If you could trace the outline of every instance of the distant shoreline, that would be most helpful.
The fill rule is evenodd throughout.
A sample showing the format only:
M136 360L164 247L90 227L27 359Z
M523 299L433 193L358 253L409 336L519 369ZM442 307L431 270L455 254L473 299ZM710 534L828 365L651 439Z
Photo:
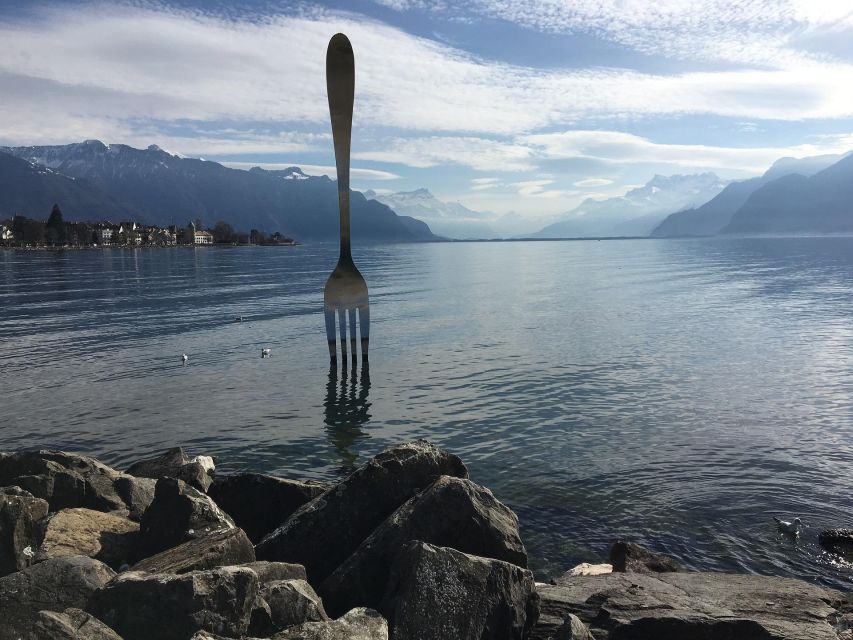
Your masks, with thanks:
M98 246L91 245L83 246L61 246L57 247L45 246L0 246L0 250L27 251L33 252L38 251L56 252L67 251L85 251L122 250L131 249L135 250L144 249L193 249L238 248L261 247L283 247L290 248L303 245L295 241L294 243L271 244L258 245L254 244L227 244L193 245L184 244L168 245L122 245L118 246L114 245Z

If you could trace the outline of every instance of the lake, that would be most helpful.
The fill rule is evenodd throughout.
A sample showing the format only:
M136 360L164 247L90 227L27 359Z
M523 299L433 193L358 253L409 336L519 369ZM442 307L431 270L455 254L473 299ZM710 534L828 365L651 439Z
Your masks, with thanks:
M853 238L783 238L422 244L356 247L355 258L370 287L372 324L370 372L330 372L321 310L323 285L337 258L336 246L141 249L52 252L0 251L0 450L48 446L90 454L118 467L174 445L218 457L220 471L254 470L298 478L334 479L389 445L425 437L462 456L475 479L518 513L534 571L541 580L582 562L606 557L610 545L621 536L674 555L692 568L789 575L849 589L852 568L821 553L815 539L822 528L853 525ZM801 517L808 527L798 543L779 535L773 517Z

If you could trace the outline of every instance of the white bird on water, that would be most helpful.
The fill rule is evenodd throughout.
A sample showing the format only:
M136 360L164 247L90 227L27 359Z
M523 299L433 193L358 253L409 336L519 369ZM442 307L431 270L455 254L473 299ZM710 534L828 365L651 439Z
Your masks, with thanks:
M271 353L271 349L267 348L262 348L261 352L262 358L265 358L270 357Z
M800 518L796 518L792 521L786 521L775 517L773 518L776 523L779 530L783 533L795 536L799 536L801 526L803 526Z
M186 365L188 361L188 355L184 353L181 357L183 366L184 365Z

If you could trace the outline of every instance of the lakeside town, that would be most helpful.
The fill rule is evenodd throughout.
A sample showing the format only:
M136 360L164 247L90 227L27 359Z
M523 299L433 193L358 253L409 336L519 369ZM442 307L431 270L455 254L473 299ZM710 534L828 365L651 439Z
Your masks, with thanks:
M270 233L254 229L247 232L235 230L229 223L219 221L210 229L204 229L200 220L190 221L186 226L170 225L165 227L141 224L131 220L117 223L105 220L92 222L64 221L61 210L56 203L46 221L15 214L12 218L0 221L0 247L27 248L147 247L237 245L293 246L298 242L278 232Z

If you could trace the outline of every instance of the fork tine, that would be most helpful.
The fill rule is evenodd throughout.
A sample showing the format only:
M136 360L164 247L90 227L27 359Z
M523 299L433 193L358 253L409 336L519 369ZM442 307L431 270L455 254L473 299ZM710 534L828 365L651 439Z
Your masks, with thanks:
M331 362L337 362L336 339L335 316L335 310L326 308L325 313L325 321L328 345Z
M346 310L342 308L338 308L338 318L340 337L340 345L343 362L346 362L347 358L346 333L347 329L346 314Z
M357 346L356 316L356 308L352 308L348 310L349 324L350 350L352 357L352 363L354 367L356 364L356 359L358 351Z
M361 336L361 340L362 362L367 362L368 360L369 337L370 327L370 316L369 305L359 307L359 321Z

